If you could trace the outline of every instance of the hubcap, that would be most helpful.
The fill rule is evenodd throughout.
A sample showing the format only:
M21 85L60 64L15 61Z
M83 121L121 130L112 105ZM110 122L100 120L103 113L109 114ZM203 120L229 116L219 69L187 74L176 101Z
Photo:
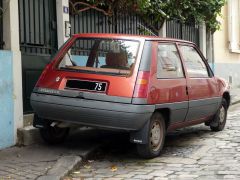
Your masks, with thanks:
M221 106L220 111L219 117L220 119L220 124L222 124L224 122L225 118L225 110L223 106Z
M162 139L161 132L161 128L159 122L154 122L151 129L150 137L150 141L152 148L153 151L157 151L159 148L161 144Z

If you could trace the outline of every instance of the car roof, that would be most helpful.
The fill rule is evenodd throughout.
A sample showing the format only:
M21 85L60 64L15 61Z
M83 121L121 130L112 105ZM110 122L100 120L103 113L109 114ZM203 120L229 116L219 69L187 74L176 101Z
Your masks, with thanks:
M120 38L127 39L140 40L144 40L161 41L178 42L192 44L196 44L194 43L189 41L177 39L171 38L167 38L156 36L137 35L125 34L117 34L111 33L113 34L103 33L82 33L78 34L74 34L73 37L80 38L80 37L85 38Z

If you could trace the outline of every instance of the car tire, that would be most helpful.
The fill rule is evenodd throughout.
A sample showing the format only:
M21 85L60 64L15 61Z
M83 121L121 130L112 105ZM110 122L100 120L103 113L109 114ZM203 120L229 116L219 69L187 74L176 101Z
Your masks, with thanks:
M53 127L49 125L47 127L43 128L40 129L40 134L42 138L46 143L54 145L55 144L59 144L61 143L65 140L69 133L70 128L61 128L54 126L56 127Z
M227 113L228 107L227 102L224 98L222 101L222 103L216 114L215 114L211 123L210 122L210 126L211 130L216 132L218 131L222 131L224 129L226 122L227 117Z
M148 134L148 143L146 144L137 144L137 150L139 155L144 158L153 158L159 156L162 149L164 145L165 139L166 128L165 124L165 120L161 113L157 112L154 112L151 117L149 125Z

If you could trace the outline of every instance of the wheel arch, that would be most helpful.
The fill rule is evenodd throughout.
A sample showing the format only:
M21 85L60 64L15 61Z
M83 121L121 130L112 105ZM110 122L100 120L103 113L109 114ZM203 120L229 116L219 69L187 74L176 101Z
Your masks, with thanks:
M229 108L231 101L230 93L228 92L224 92L222 98L226 100L227 104L227 108L228 106Z
M168 128L170 124L170 121L171 117L170 119L171 111L169 108L159 108L154 111L157 112L158 112L162 114L164 118L165 122L166 130Z

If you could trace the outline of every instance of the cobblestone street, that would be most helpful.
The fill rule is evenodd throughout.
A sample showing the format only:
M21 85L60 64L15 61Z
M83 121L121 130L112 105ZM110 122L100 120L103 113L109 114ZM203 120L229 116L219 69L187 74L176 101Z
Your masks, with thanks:
M236 179L240 179L240 120L240 106L239 104L232 107L228 115L228 120L225 130L217 133L211 132L209 127L202 125L187 128L170 133L167 135L165 147L160 157L150 160L141 159L136 152L135 145L128 142L128 135L120 133L107 132L92 129L78 132L69 137L65 143L57 146L49 146L45 144L36 144L32 146L20 147L14 147L0 151L0 180L13 179L36 179L52 170L53 167L59 167L58 160L69 156L84 157L84 154L91 151L90 149L96 149L96 144L102 144L102 147L94 153L67 177L64 179L145 179Z
M185 179L183 180L190 179L240 179L240 114L239 107L229 112L227 124L224 131L220 132L212 132L209 127L202 125L187 128L168 134L166 140L165 147L160 157L150 160L144 160L139 158L136 153L135 146L127 142L127 138L113 140L99 152L97 156L85 161L81 166L74 171L67 177L64 179Z

